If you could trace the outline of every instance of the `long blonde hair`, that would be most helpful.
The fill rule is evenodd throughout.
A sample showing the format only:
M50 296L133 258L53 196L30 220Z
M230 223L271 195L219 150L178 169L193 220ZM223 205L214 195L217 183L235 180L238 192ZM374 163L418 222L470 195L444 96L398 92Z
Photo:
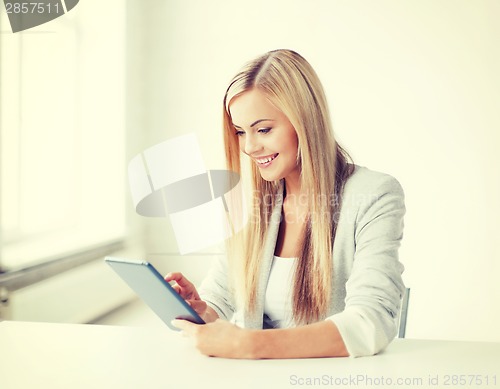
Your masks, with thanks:
M348 162L350 156L335 142L328 107L323 89L318 77L311 65L299 54L290 50L273 50L248 63L233 79L227 89L223 103L223 131L227 169L242 174L239 146L228 107L232 99L254 88L258 88L272 104L285 114L295 129L298 139L297 162L301 168L301 188L308 188L308 218L301 242L301 250L294 275L292 304L293 308L292 316L296 324L306 324L320 320L327 315L332 291L333 257L333 244L340 210L342 189L353 168ZM238 303L250 311L255 310L263 246L271 214L281 182L269 182L262 179L256 164L251 164L251 180L250 219L245 228L227 241L227 246L232 278L231 283Z

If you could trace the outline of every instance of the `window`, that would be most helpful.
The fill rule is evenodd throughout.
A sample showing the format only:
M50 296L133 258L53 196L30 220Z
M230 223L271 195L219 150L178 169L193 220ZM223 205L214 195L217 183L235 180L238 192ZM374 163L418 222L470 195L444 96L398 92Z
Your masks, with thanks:
M65 15L35 28L14 34L10 31L5 9L1 8L0 63L0 264L4 269L16 269L122 237L125 230L125 116L125 21L123 0L102 2L83 2Z

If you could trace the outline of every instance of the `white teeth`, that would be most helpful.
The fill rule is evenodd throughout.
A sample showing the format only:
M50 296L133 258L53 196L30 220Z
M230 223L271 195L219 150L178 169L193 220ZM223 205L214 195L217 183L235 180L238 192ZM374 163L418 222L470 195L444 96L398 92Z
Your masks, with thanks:
M276 156L277 155L270 157L269 157L265 159L257 159L257 162L262 164L272 161Z

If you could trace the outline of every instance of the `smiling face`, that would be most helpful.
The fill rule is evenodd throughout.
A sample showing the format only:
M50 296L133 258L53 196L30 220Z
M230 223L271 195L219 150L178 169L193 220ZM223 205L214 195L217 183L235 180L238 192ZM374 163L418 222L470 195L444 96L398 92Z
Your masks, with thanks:
M300 170L296 160L298 145L298 138L294 128L286 116L270 102L260 90L252 89L234 98L229 105L229 109L235 133L239 138L240 151L249 156L258 167L262 178L267 181L272 181L281 179L290 180L299 180Z

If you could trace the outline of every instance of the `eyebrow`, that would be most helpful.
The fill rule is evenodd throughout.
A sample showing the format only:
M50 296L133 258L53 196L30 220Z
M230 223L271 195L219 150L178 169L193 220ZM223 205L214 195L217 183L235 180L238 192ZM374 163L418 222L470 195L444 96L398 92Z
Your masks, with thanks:
M256 121L251 124L250 127L254 127L257 124L264 121L275 121L272 119L260 119ZM243 128L233 123L233 126L240 129Z

